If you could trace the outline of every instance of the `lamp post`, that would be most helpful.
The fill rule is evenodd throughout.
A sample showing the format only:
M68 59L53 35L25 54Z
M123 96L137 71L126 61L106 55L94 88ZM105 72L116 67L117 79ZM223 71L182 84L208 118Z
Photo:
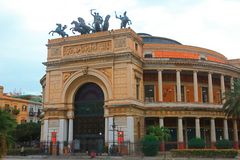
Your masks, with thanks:
M115 147L115 133L117 125L115 124L115 120L113 116L113 124L111 125L113 134L113 144L110 151L111 155L116 155L117 151Z
M113 149L115 146L115 131L116 127L115 120L113 117L113 122L112 126L113 132Z

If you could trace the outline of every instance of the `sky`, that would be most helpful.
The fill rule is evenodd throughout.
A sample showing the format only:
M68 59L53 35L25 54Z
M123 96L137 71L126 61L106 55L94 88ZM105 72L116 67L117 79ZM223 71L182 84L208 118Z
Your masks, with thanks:
M20 92L24 94L41 94L41 86L39 81L45 73L46 67L41 63L47 61L47 48L46 46L48 39L58 38L57 33L53 36L49 35L49 31L56 29L56 23L66 24L69 27L65 30L70 36L74 35L68 29L72 27L70 23L80 17L84 18L87 23L93 23L93 18L90 13L90 9L95 9L103 18L109 13L111 16L109 29L119 29L120 25L120 20L115 18L115 10L118 15L122 15L124 11L127 11L127 15L132 22L131 28L137 33L147 33L156 36L173 39L185 45L198 46L219 52L229 59L233 59L240 58L240 18L240 0L0 0L0 81L0 85L4 86L4 92Z

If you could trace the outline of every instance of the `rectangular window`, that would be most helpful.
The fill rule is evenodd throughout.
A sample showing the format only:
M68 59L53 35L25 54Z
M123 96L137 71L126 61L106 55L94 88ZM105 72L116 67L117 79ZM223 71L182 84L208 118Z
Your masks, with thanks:
M139 93L140 83L140 79L138 77L136 80L136 99L140 100L139 99Z
M144 58L152 58L153 56L152 57L152 52L145 52L144 54Z
M185 89L183 85L181 85L181 102L185 102Z
M202 101L203 103L207 103L208 101L208 87L202 87Z
M154 85L145 85L144 87L145 101L148 102L154 102L155 98L154 93Z

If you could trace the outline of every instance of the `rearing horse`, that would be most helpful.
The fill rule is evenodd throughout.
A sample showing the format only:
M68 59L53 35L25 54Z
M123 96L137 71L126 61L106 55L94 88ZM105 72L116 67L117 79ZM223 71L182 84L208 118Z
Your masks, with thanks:
M57 28L56 29L49 32L49 35L51 32L53 37L54 33L58 33L60 36L65 37L65 36L68 37L68 33L67 35L64 30L67 28L67 25L64 25L62 28L62 25L57 23L56 26L57 24Z
M82 34L83 30L82 32L82 29L77 21L72 21L71 24L73 25L74 23L75 26L69 29L73 31L71 32L74 34L76 33L74 31L78 32Z

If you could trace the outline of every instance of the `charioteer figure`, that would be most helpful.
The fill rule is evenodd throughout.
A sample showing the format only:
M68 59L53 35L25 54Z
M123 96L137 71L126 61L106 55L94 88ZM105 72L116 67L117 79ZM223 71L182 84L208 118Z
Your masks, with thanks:
M127 17L126 13L128 12L126 10L123 15L122 17L121 15L119 16L118 17L115 10L115 16L116 18L121 20L121 24L120 28L126 28L127 23L129 25L133 24L132 23L131 20Z

